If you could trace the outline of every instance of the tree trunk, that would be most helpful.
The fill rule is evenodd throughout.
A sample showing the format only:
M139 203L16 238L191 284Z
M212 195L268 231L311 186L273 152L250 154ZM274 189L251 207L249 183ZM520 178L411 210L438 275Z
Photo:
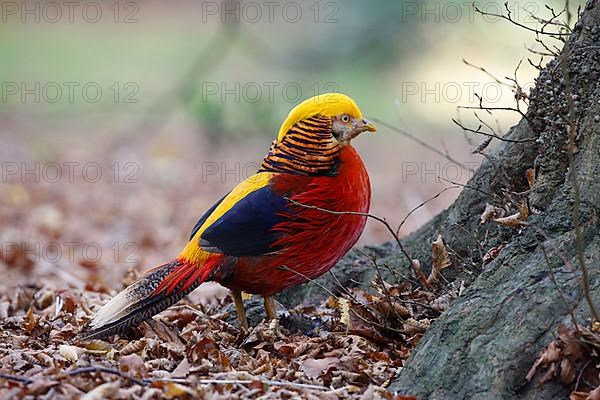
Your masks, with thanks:
M552 382L540 387L535 380L530 383L524 378L540 351L552 340L559 323L571 324L570 313L571 308L581 324L590 318L590 309L584 295L573 214L574 206L579 206L580 243L590 278L590 297L600 305L600 229L598 223L600 200L600 20L600 0L589 0L562 53L542 70L530 95L530 104L525 118L506 135L511 140L534 139L521 142L502 142L489 154L454 204L403 241L408 253L425 265L431 265L431 241L441 234L453 257L455 268L446 278L450 281L460 279L469 282L468 288L430 327L390 389L400 393L417 395L419 399L534 399L568 398L568 389ZM487 203L502 206L526 198L534 212L527 220L527 225L520 228L503 227L493 223L480 225L480 217ZM353 251L333 270L343 285L352 286L357 279L366 287L374 276L373 269L363 255ZM379 260L404 274L412 273L395 244L391 243L365 249L378 256ZM576 128L578 149L574 156L576 181L580 189L580 202L575 201L567 151L568 125L572 120ZM303 285L281 295L279 300L290 305L307 298L319 299L327 295L316 285ZM488 250L504 244L496 258L483 266L482 258ZM525 174L528 169L535 169L536 183L531 191ZM338 285L329 275L319 279L324 286L334 288ZM569 105L567 94L572 94L574 101Z

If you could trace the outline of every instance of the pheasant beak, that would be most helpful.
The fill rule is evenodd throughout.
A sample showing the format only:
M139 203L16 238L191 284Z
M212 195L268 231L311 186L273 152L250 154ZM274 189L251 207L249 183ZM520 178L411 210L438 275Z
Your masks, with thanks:
M365 131L374 132L376 132L377 128L376 127L372 122L368 120L363 118L362 121L362 126Z
M354 121L353 128L351 132L350 137L351 139L356 137L357 136L361 133L367 131L371 132L375 132L376 131L376 127L373 123L368 120L363 118L364 119L356 120Z

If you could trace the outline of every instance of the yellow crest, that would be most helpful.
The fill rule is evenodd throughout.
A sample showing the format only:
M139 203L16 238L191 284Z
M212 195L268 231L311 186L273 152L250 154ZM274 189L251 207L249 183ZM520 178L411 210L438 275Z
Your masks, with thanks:
M346 95L338 93L327 93L315 96L304 101L292 109L283 123L280 128L277 140L281 141L285 135L293 125L302 120L318 115L329 117L342 114L347 114L354 118L362 118L362 113L353 99Z

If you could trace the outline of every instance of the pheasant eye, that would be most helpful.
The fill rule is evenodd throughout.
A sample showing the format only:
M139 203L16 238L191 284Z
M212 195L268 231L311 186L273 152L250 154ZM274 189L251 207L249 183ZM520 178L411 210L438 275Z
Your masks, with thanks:
M343 121L341 122L348 123L350 121L350 117L347 115L342 115L341 120Z

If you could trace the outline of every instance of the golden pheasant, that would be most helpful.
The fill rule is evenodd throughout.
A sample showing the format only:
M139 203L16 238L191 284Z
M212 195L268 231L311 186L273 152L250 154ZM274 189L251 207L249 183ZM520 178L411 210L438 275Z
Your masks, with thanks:
M371 190L368 174L351 140L363 132L376 130L375 126L364 118L356 103L347 95L330 93L313 97L293 108L281 126L278 135L256 174L245 180L218 201L201 217L192 230L189 242L174 260L154 268L121 292L101 308L90 323L90 330L83 335L88 338L97 338L120 332L149 318L178 301L205 281L216 281L232 291L241 325L247 327L241 292L263 295L269 318L275 318L273 295L285 289L318 277L331 269L360 237L367 217L346 212L365 213L369 211Z

